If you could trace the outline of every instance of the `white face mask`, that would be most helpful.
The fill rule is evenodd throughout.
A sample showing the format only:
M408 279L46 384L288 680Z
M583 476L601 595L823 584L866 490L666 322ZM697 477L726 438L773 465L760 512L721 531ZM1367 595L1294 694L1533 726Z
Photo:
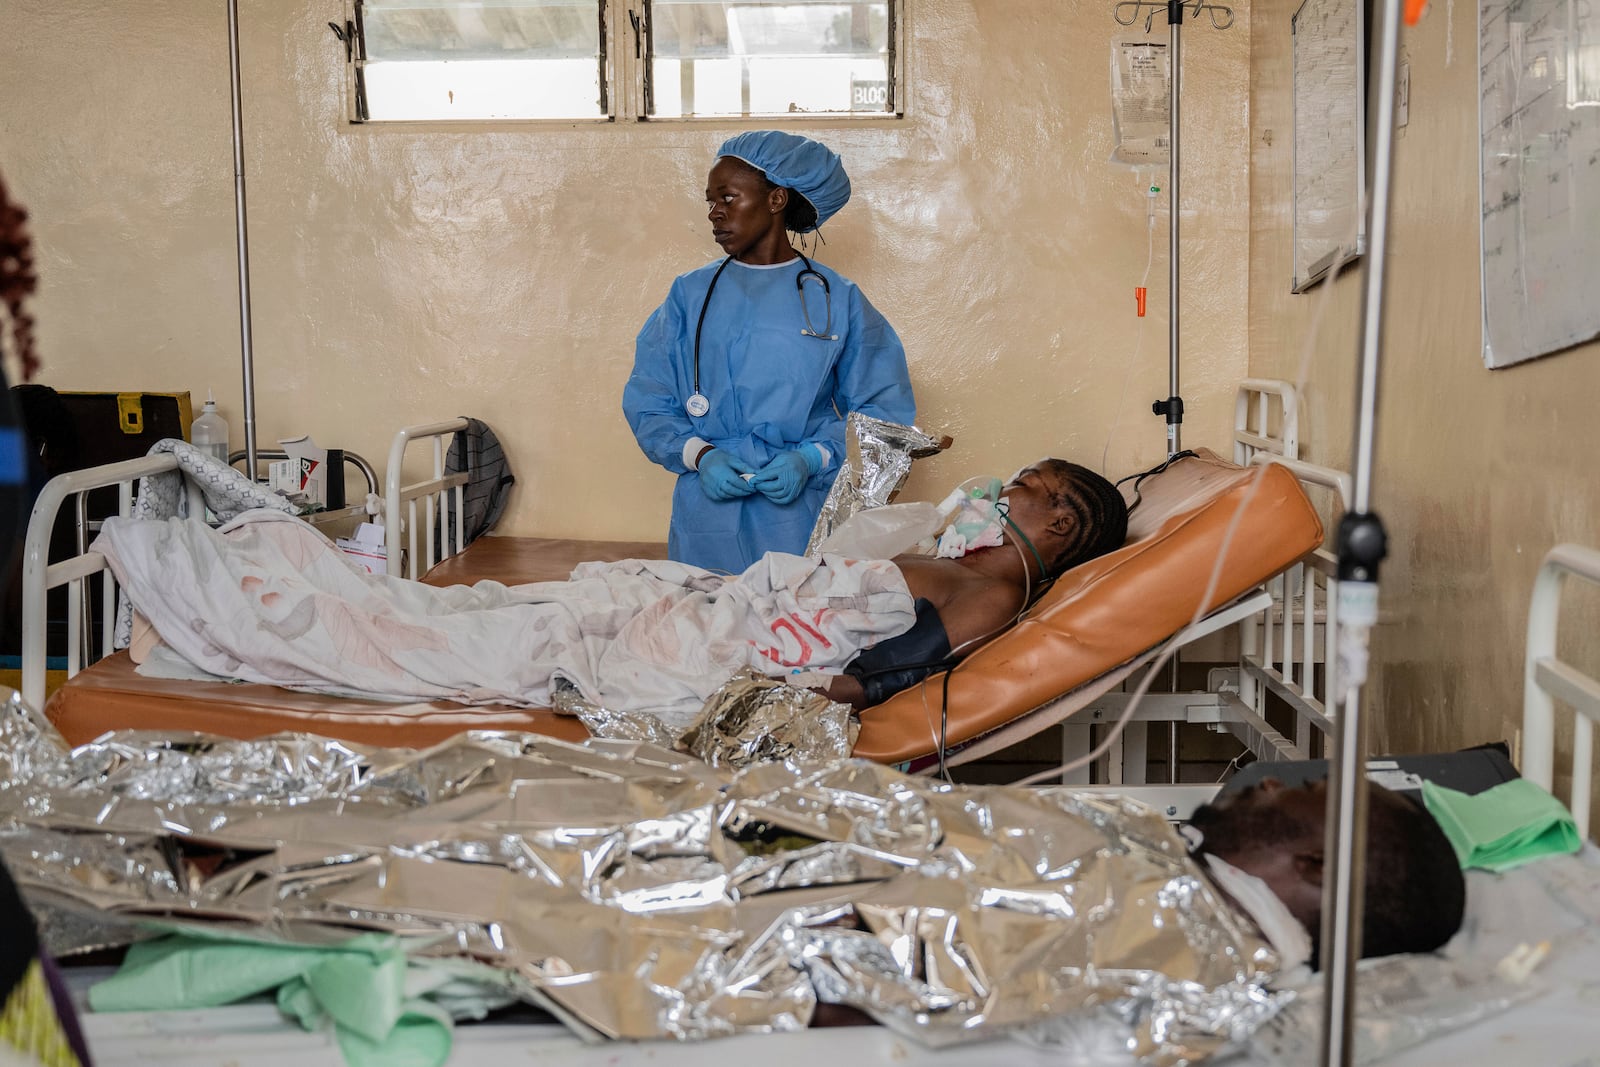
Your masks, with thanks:
M941 506L941 511L950 515L950 523L940 535L935 554L943 558L957 558L977 549L1002 545L1005 526L1005 515L1009 509L1009 500L1001 495L1002 488L999 478L970 478L950 494Z

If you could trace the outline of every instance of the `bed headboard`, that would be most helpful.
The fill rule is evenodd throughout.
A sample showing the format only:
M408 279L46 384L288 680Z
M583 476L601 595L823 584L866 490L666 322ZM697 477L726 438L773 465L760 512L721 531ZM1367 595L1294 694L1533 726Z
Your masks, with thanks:
M1269 379L1244 379L1236 390L1233 461L1240 466L1247 466L1257 454L1280 456L1291 460L1298 459L1298 396L1294 385L1284 381Z
M1529 614L1525 660L1522 774L1547 790L1553 790L1555 745L1555 704L1558 699L1574 710L1573 751L1569 805L1581 837L1589 837L1594 720L1600 719L1600 682L1560 659L1556 648L1562 589L1568 576L1600 585L1600 550L1572 544L1559 544L1547 553L1536 576Z
M464 511L465 473L447 474L445 470L445 439L469 425L465 417L401 428L392 439L385 477L385 533L389 573L416 579L441 560L463 551L463 523L456 521L454 544L447 536L435 537L435 529L450 530L447 518L452 502L457 516ZM431 475L418 483L402 484L405 455L410 444L425 441L431 445Z
M46 599L49 588L67 586L67 646L66 669L68 678L113 649L116 584L103 556L86 548L96 525L88 520L87 495L91 490L113 486L118 487L117 515L131 515L135 481L146 476L180 469L172 452L157 454L58 475L45 484L34 503L25 542L22 587L22 696L35 710L43 708L46 688ZM50 544L58 513L70 499L75 514L76 554L54 562L50 561ZM92 578L100 574L100 634L92 634L90 598L93 594ZM197 515L204 506L197 487L186 477L184 481L189 513Z

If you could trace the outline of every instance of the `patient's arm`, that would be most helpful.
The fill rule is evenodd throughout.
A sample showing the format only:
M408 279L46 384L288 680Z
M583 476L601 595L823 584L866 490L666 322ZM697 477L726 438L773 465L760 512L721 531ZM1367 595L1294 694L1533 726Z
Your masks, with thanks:
M856 681L858 691L849 702L859 707L880 703L895 693L914 684L931 672L945 665L951 652L951 646L939 613L931 601L919 598L915 602L916 620L910 629L894 637L881 641L857 655L845 668L845 676ZM837 700L844 699L830 686L829 695Z
M858 708L870 706L860 679L846 674L835 677L828 685L818 690L831 700Z
M1007 628L1021 604L1021 592L1009 584L973 573L950 560L896 560L916 601L918 620L911 630L863 652L824 691L831 699L862 707L872 706L960 658L987 638Z

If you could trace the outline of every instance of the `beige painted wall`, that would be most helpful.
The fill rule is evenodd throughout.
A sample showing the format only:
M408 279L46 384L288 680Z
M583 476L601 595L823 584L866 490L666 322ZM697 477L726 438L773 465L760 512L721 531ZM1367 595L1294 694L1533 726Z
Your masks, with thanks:
M1378 631L1373 748L1397 751L1435 750L1515 736L1520 722L1522 643L1532 579L1543 552L1560 540L1600 544L1600 483L1595 476L1600 345L1591 345L1503 370L1486 371L1480 355L1476 47L1476 5L1433 3L1419 26L1402 34L1410 66L1410 123L1398 133L1374 504L1391 534L1390 558L1381 575L1382 604L1395 620ZM1251 86L1250 369L1255 375L1294 378L1318 296L1289 294L1292 125L1289 19L1299 0L1264 0L1254 5ZM1342 467L1350 461L1360 276L1353 271L1340 281L1313 344L1302 436L1308 458ZM1600 621L1600 597L1580 595L1563 631L1570 653L1600 669L1592 635Z
M243 0L241 21L260 442L302 432L362 452L381 466L391 432L403 424L468 413L493 423L515 457L520 486L502 533L664 538L671 479L637 451L618 408L637 330L675 275L715 256L699 193L715 147L736 125L679 123L457 128L350 127L344 120L342 48L324 25L341 14L337 0ZM1160 459L1165 438L1148 402L1166 393L1164 226L1158 227L1149 319L1136 366L1132 290L1146 261L1144 203L1136 175L1109 166L1108 41L1116 27L1105 4L1033 0L907 0L908 117L903 121L805 126L844 155L857 195L827 228L823 259L859 281L906 340L924 424L957 435L957 451L923 466L912 489L928 496L975 472L1004 473L1044 453L1098 464L1114 425L1110 469L1121 474ZM8 0L0 53L0 168L34 217L43 283L37 306L45 383L68 389L214 389L242 447L225 12L212 0L149 0L116 6L80 0ZM1191 183L1186 205L1185 395L1191 412L1186 443L1222 443L1246 355L1248 17L1190 49L1186 101Z

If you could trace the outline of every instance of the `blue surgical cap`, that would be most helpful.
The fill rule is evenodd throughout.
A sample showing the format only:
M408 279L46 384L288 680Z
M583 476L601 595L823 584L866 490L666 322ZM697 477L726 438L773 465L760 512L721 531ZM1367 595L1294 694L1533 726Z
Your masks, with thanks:
M723 142L717 156L737 158L763 172L771 183L798 192L817 210L816 224L800 232L809 232L819 227L847 203L850 196L850 183L839 156L818 141L776 130L743 132Z

